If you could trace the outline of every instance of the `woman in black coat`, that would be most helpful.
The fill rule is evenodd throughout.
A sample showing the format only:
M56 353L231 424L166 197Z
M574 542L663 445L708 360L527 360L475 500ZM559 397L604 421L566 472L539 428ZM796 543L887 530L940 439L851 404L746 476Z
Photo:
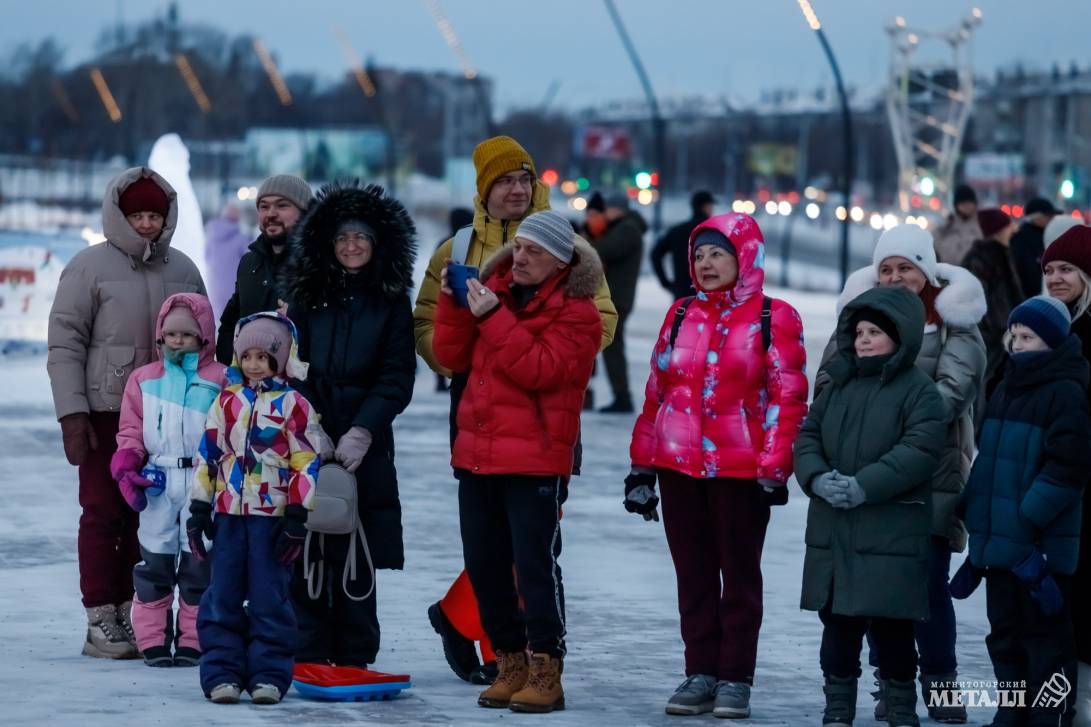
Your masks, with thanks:
M409 293L416 250L415 227L403 206L377 186L329 185L321 189L294 232L281 284L300 337L299 357L310 365L307 380L295 383L320 414L322 427L336 446L334 458L356 476L360 516L375 569L402 569L404 560L392 422L411 400L415 375L413 325ZM291 588L300 631L296 661L362 666L375 662L380 636L374 589L363 601L348 596L341 577L353 551L351 535L324 536L324 576L318 598L311 598L302 563L296 567ZM349 582L349 591L358 598L372 587L362 544L355 545L359 579Z

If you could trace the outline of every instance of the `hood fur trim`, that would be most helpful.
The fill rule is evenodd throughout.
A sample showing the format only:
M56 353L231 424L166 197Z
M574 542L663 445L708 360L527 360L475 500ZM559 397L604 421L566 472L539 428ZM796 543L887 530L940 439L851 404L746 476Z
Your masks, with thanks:
M936 311L945 324L963 327L977 325L987 312L987 304L984 291L980 282L971 272L959 266L943 263L938 263L936 270L942 288L936 299ZM847 280L844 288L837 300L836 311L839 316L847 304L864 292L878 285L878 277L874 266L867 266L852 273Z
M594 298L602 284L604 277L604 270L598 254L592 246L580 236L576 235L573 262L568 269L568 276L564 286L566 296L572 298ZM481 280L485 281L495 274L500 275L506 274L512 268L513 254L513 243L508 243L484 264L481 270Z

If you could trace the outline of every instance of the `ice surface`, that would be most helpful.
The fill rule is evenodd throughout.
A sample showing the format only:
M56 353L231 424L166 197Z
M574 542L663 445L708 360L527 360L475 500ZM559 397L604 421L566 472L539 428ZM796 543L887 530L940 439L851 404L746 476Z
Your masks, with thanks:
M378 593L383 643L376 669L412 674L414 687L398 700L384 703L328 704L305 701L293 691L279 707L215 706L203 700L194 669L149 669L137 661L109 662L79 656L85 627L79 596L75 541L79 513L75 470L64 461L42 357L0 358L4 392L0 400L0 436L4 442L7 497L0 511L0 639L5 651L0 670L5 699L0 723L14 725L190 725L325 724L343 722L383 724L455 724L650 725L713 724L714 717L677 718L664 715L663 706L683 675L674 574L661 527L624 512L621 503L632 417L594 414L584 416L584 476L573 482L563 524L564 551L560 560L565 579L570 651L564 676L568 710L545 718L477 708L478 688L459 681L448 669L426 615L427 606L442 596L461 565L456 490L448 465L447 396L432 392L434 376L421 365L414 402L395 424L407 555L405 572L380 571ZM819 725L823 700L817 659L821 628L816 614L799 610L806 500L793 483L790 504L773 511L764 553L765 607L750 725ZM634 394L643 390L651 343L671 301L650 278L643 279L630 325L628 350ZM983 588L966 602L958 602L960 678L993 679L983 643L987 628ZM832 295L770 289L768 294L787 299L802 312L812 373L834 323ZM858 723L871 725L870 670L861 680ZM595 385L600 403L609 399L601 366ZM991 711L971 709L971 725L989 721ZM425 238L421 253L426 258L431 250Z

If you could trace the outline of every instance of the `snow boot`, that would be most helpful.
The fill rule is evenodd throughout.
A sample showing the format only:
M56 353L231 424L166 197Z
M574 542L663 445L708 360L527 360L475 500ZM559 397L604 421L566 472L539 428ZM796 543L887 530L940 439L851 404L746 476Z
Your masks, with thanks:
M826 676L823 689L825 696L826 704L823 716L822 727L852 727L855 716L856 701L858 684L858 677L846 677Z
M188 647L178 646L175 651L173 661L173 665L177 667L194 667L199 666L201 655L201 651Z
M497 661L493 660L485 663L471 671L469 680L471 684L486 685L491 685L495 680L498 673Z
M236 704L240 701L241 689L237 684L231 683L226 683L218 685L212 689L209 695L209 699L214 703L219 704Z
M270 684L261 683L256 685L251 691L252 704L269 705L280 703L281 699L281 693L278 687Z
M884 688L878 667L873 671L874 677L874 684L877 689L870 694L876 701L874 709L874 719L877 721L885 721L887 712L886 697Z
M453 672L464 681L472 682L471 675L480 666L474 642L457 631L443 612L439 602L431 605L428 609L428 618L436 633L440 635L446 660Z
M116 606L116 620L118 625L124 633L127 639L133 648L134 654L130 658L136 658L139 654L139 648L134 631L132 619L132 614L133 602L130 600Z
M490 708L505 708L509 707L512 696L526 686L529 670L526 653L522 651L516 652L501 652L497 651L498 674L491 686L480 694L478 700L479 706Z
M887 708L887 722L890 727L919 727L920 723L916 711L916 702L917 694L915 681L883 680L883 688L886 694Z
M665 710L667 714L688 716L711 712L714 707L716 680L713 676L702 674L691 675L679 685L669 700Z
M947 724L965 724L967 720L967 712L965 707L961 702L961 693L954 689L953 683L957 678L957 673L952 672L947 674L931 675L921 674L919 678L922 697L930 718L937 722ZM954 691L958 701L954 704L946 705L940 703L939 697L944 693ZM934 690L936 699L931 698ZM932 706L935 702L938 706Z
M713 711L713 716L721 718L731 718L736 719L750 717L750 685L744 682L722 681L716 683Z
M565 709L565 701L560 679L563 668L563 660L543 653L533 653L530 658L529 673L524 688L513 694L510 699L509 707L513 712L545 713Z
M116 659L129 659L137 656L137 650L129 640L124 630L117 622L117 607L111 604L86 609L88 624L87 634L82 651L83 655L99 658Z
M146 666L153 667L170 667L174 666L174 658L168 646L158 645L146 649L141 652Z

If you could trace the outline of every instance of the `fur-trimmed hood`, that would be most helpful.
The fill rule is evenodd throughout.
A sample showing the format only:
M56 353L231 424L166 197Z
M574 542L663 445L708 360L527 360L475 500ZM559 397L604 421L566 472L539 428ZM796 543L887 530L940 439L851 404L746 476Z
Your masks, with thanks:
M377 185L360 186L358 181L332 183L321 188L294 229L289 242L288 256L280 276L281 289L287 300L295 304L310 306L324 301L329 293L340 288L344 274L334 255L334 239L341 224L354 219L363 221L375 231L376 239L371 260L359 274L365 289L393 301L412 289L412 278L416 253L416 230L413 222L403 205Z
M564 283L565 296L571 298L588 298L593 299L601 286L604 278L604 269L598 254L588 242L578 235L575 238L575 251L572 263L567 270L567 278ZM481 270L481 281L487 281L493 274L504 275L512 269L514 248L512 243L508 243L484 264Z
M936 268L937 276L941 284L942 288L935 301L936 311L945 324L964 327L977 325L987 312L987 304L983 288L979 280L967 270L959 266L939 262ZM836 304L836 310L839 316L847 304L864 292L878 286L878 275L874 266L870 265L856 271L849 276Z

